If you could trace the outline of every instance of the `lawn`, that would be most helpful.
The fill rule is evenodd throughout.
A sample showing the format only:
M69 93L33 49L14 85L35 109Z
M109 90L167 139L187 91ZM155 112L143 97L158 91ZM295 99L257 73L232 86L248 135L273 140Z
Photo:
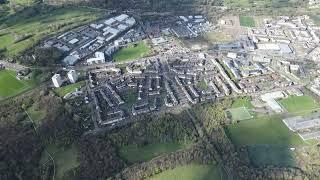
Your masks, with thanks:
M239 123L230 125L226 127L226 131L228 135L231 139L234 144L238 146L248 145L269 144L275 145L292 146L296 146L303 145L304 142L299 136L288 129L279 116L268 116L264 117L258 117L251 120L243 121Z
M189 145L174 143L160 143L158 144L151 144L140 147L139 147L135 145L131 145L123 147L120 150L120 156L132 163L151 160L153 158L163 154L172 152L188 147Z
M248 152L250 160L250 161L255 167L272 165L276 166L285 167L296 167L296 162L293 153L290 149L290 148L286 146L276 145L254 145L256 146L252 146L248 147Z
M17 95L22 92L31 88L35 85L35 81L33 80L20 80L16 79L16 72L11 70L1 70L0 73L0 100L6 98L11 97Z
M243 98L238 98L234 100L232 104L232 108L234 108L245 107L249 109L253 108L253 105L251 103L251 98L249 97L241 97Z
M227 177L223 171L222 170L222 169L217 166L213 165L204 165L192 164L190 165L180 166L170 170L165 171L161 173L150 178L150 180L222 180L227 179Z
M73 91L77 88L83 87L85 85L85 81L81 81L73 84L69 84L69 85L54 89L54 92L58 94L60 97L64 97L67 94Z
M239 17L240 23L240 25L246 27L255 27L255 22L253 17L245 16L241 16Z
M47 7L49 8L38 8L37 11L39 11L36 15L31 13L35 11L31 9L38 7L36 6L30 7L23 11L8 15L0 19L0 29L1 33L0 38L1 43L0 48L6 47L7 51L3 55L10 56L14 56L25 50L29 47L36 44L45 36L50 35L61 32L74 27L87 23L100 17L102 13L98 11L95 11L84 8L63 7L59 8ZM21 39L21 41L15 41L15 39ZM26 0L20 0L21 2Z
M79 167L78 156L78 152L75 146L73 145L66 149L62 149L57 147L54 145L50 145L46 148L53 157L55 163L56 171L56 178L61 180L64 174L64 173L77 167L78 165ZM50 159L46 152L43 152L40 162L40 165L45 165L43 164L50 161Z
M203 80L199 82L198 82L196 86L200 89L205 91L208 90L208 86L206 82Z
M319 109L320 107L319 103L318 103L314 100L312 96L305 95L303 96L291 96L285 99L280 100L279 102L288 112L293 113L298 115L302 115L307 114L312 111L315 110Z
M150 51L150 49L148 45L144 42L141 42L137 44L131 44L126 47L123 48L116 52L113 57L114 61L119 62L123 62L136 59L139 58L141 58L147 55Z
M124 101L125 101L127 106L130 107L137 101L137 89L130 89L126 91L123 95Z

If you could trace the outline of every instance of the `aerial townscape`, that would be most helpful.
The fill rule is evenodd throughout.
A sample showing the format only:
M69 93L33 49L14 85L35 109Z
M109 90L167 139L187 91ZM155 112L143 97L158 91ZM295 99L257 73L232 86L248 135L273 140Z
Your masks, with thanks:
M39 180L94 180L99 179L118 180L216 180L220 179L233 180L317 180L320 176L320 2L316 0L157 0L130 0L126 1L74 0L0 0L0 180L34 179Z

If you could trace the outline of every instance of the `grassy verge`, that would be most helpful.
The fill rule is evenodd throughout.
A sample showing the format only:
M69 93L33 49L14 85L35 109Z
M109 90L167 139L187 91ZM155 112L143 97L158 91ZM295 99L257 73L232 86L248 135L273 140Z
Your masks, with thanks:
M144 42L141 42L137 44L131 44L126 47L125 47L121 49L117 52L114 54L113 58L115 62L123 62L136 59L139 58L141 58L147 55L150 51L150 49L148 45Z
M215 180L222 180L227 179L227 177L223 171L222 170L222 169L217 166L213 165L204 165L193 164L189 165L177 167L171 170L168 170L164 172L154 176L149 179L154 180L203 180L210 180L208 179Z
M162 143L158 144L150 144L145 146L139 147L135 145L131 145L123 147L120 150L120 156L132 163L137 162L146 161L158 156L164 154L172 152L188 147L188 145L175 143Z
M69 93L73 91L77 88L83 87L85 85L85 81L82 81L78 82L74 84L72 84L58 88L54 89L54 92L58 94L61 98L62 97Z

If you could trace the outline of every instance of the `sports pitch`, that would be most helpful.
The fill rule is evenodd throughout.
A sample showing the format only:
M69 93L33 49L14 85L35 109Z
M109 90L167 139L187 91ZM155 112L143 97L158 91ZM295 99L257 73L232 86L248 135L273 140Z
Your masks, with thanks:
M229 109L226 111L227 115L227 116L231 118L233 122L245 120L253 118L253 116L251 115L246 107L239 107L237 108L233 108Z
M15 75L16 73L15 71L7 70L1 70L0 73L0 100L5 98L13 96L18 94L25 90L29 89L30 87L30 82L16 79ZM30 81L32 81L31 79Z

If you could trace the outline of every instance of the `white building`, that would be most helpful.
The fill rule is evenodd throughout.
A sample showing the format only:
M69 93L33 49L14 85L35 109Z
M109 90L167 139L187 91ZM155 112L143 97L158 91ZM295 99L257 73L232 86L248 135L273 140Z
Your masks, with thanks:
M93 58L88 59L87 62L87 63L91 65L94 64L98 64L105 63L105 56L103 52L95 52L95 57Z
M70 82L72 83L76 83L78 79L78 76L75 70L70 70L67 75Z
M63 82L61 78L60 74L56 74L52 77L52 81L55 87L60 87L61 86Z

